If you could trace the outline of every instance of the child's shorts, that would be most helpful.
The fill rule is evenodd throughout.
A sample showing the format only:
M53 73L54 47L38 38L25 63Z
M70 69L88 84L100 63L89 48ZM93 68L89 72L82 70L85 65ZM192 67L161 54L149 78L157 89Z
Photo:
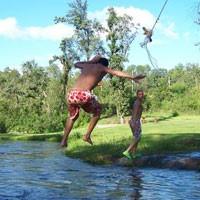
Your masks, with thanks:
M137 140L141 138L141 132L142 132L140 119L136 120L131 119L129 122L131 127L134 127L133 131L133 135L135 138Z

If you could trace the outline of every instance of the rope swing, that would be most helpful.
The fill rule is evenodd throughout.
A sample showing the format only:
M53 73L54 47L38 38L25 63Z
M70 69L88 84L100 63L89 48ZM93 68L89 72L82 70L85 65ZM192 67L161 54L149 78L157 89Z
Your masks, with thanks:
M157 62L155 58L153 58L147 46L148 43L152 42L152 38L153 32L155 28L156 24L157 24L164 9L168 1L169 0L167 0L163 3L165 4L163 5L161 10L152 28L149 30L145 27L143 27L144 35L146 36L143 42L139 44L141 45L140 46L146 50L149 60L151 64L154 68L158 68Z
M194 22L199 25L200 25L200 3L199 1L197 8L197 20ZM196 42L198 43L195 43L195 46L200 46L200 42Z

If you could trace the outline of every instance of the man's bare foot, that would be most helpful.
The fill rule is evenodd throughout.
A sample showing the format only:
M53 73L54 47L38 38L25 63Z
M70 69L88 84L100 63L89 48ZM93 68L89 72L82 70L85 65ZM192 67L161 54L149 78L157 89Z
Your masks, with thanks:
M84 135L83 138L84 141L89 143L89 144L93 145L93 143L90 137L91 136Z

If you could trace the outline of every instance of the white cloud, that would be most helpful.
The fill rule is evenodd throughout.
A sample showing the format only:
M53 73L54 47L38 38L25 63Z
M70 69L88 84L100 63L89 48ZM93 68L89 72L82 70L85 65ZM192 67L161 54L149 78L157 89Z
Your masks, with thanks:
M164 33L168 38L175 39L179 39L179 35L175 30L175 23L173 22L171 23L166 27L164 27L163 25L159 26L161 27L161 31L162 29Z
M126 14L132 17L135 24L140 24L141 27L146 27L147 29L151 29L153 26L156 20L157 16L155 16L149 11L144 9L136 8L131 6L131 7L124 8L126 7L114 7L114 8L118 15L122 16L122 15ZM159 31L160 33L165 35L168 38L173 39L177 39L179 38L179 34L175 31L175 24L174 22L170 23L171 24L166 27L167 26L163 25L159 20L156 26L156 30L154 31ZM105 27L106 25L106 18L108 17L107 12L108 7L100 11L96 11L88 14L91 19L95 18L101 22ZM142 34L142 30L140 30L141 35Z
M17 22L15 18L11 17L4 19L0 19L0 36L8 37L9 38L14 38L19 37L24 34L23 33L17 25Z
M145 26L147 28L152 28L153 25L155 21L155 18L149 11L140 9L138 8L130 7L126 8L122 7L117 7L115 8L117 12L120 16L126 14L132 17L133 18L133 22L136 24L140 24L141 26Z
M65 37L69 37L73 35L73 28L62 23L58 24L53 24L48 26L42 27L38 26L22 27L18 25L16 18L12 17L9 17L4 19L0 19L0 37L2 36L7 38L16 39L20 38L21 39L41 39L56 40L60 40ZM143 27L144 26L150 30L154 24L156 20L156 16L154 16L150 11L143 9L137 8L130 6L132 7L114 7L115 11L121 16L126 14L132 17L135 24L139 24ZM169 26L165 26L159 22L157 25L156 31L164 34L167 38L174 39L179 39L179 34L175 30L175 23L172 22ZM89 18L93 19L95 18L102 23L105 28L106 26L106 19L108 16L107 7L102 10L98 10L93 12L89 12ZM138 30L142 36L142 29ZM103 34L102 37L106 37Z
M0 36L1 36L13 39L18 39L16 38L25 39L41 39L56 40L60 40L65 37L69 37L73 35L73 29L70 27L63 24L55 24L44 27L22 27L18 26L17 21L14 17L8 17L10 18L2 19L0 21Z
M149 11L140 9L138 8L130 7L124 8L126 7L114 7L114 8L116 12L119 16L124 16L122 15L126 14L132 17L135 24L139 24L142 26L146 26L144 27L150 28L152 27L155 20L155 18ZM106 26L106 20L108 16L108 11L107 13L108 7L107 7L100 11L99 10L94 12L90 12L88 17L92 19L95 18L99 21L105 26Z

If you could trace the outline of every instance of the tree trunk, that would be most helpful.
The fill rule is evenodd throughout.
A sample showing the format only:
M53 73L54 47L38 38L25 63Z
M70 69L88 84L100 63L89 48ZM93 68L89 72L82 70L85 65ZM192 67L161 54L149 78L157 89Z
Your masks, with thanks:
M125 122L124 116L122 115L120 115L120 124L124 124Z

